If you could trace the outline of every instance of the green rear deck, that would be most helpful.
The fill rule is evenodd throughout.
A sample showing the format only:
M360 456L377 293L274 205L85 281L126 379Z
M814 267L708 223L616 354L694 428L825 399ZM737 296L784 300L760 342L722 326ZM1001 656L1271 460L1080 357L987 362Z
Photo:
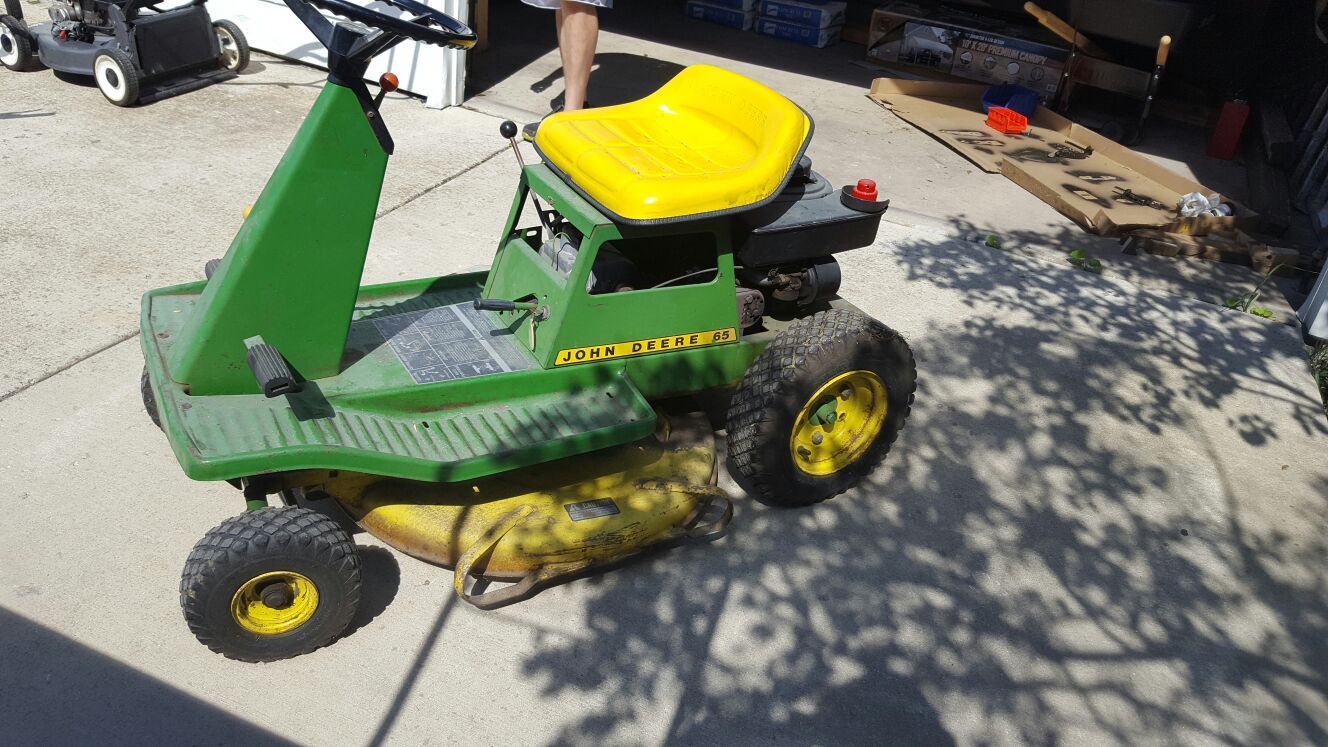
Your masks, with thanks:
M642 438L653 430L655 417L648 401L626 377L623 366L580 366L544 372L531 360L530 368L420 384L375 324L478 298L484 274L363 288L354 316L342 373L306 384L299 394L269 399L259 394L192 396L171 382L164 369L174 342L205 284L198 283L153 291L144 298L144 351L163 425L186 473L194 479L213 480L300 469L345 469L426 481L460 481Z

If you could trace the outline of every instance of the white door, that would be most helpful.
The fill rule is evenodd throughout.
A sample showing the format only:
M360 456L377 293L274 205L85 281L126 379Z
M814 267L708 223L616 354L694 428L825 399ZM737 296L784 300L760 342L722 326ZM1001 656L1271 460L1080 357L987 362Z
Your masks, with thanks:
M390 71L399 77L401 89L425 97L427 106L437 108L462 104L464 92L465 59L463 51L407 40L376 58L368 69L366 80L376 81L383 72ZM208 0L209 12L214 19L228 19L239 25L253 49L326 68L326 53L324 48L281 0ZM463 22L468 22L468 0L419 0L425 4ZM397 10L378 1L366 5L391 15L401 15ZM335 21L335 17L323 13Z

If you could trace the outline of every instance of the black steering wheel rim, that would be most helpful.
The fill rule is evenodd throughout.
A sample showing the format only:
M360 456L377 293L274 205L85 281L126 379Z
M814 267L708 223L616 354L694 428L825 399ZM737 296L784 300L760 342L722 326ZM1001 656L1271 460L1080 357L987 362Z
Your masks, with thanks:
M420 42L461 49L467 49L473 46L477 39L475 33L464 23L413 0L378 0L384 3L416 15L415 19L399 18L344 0L302 0L309 4L358 23Z

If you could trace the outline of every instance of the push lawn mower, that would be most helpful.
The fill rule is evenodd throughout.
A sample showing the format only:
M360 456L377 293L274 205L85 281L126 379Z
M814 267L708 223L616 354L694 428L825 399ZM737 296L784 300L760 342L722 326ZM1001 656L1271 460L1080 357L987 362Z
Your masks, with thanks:
M850 487L882 460L909 413L915 385L914 360L904 339L835 295L841 278L832 253L871 244L886 206L869 180L834 191L804 157L813 123L798 106L757 83L711 66L692 66L647 98L625 105L549 116L534 141L544 163L524 165L491 270L361 287L361 276L392 139L363 77L370 59L404 39L467 48L476 38L466 26L411 0L384 0L407 13L400 19L341 0L284 0L328 49L328 83L222 260L208 263L206 280L150 291L142 300L143 400L190 478L228 481L242 489L249 510L209 531L185 564L180 597L187 623L202 643L230 657L260 662L308 652L340 635L355 613L362 578L351 531L361 527L406 553L454 568L456 591L485 609L529 597L539 589L643 551L718 533L733 509L716 486L715 434L709 420L668 414L667 398L710 391L726 393L728 451L738 478L761 500L782 507L816 503ZM506 121L500 129L515 149L516 126ZM354 22L331 23L313 5ZM490 578L514 583L488 591Z
M182 93L236 76L248 63L250 52L244 35L234 23L224 20L213 22L202 0L160 11L151 0L55 0L48 10L52 21L27 27L19 0L5 0L5 15L0 15L0 64L16 72L46 67L60 72L93 76L102 94L113 104L126 107Z

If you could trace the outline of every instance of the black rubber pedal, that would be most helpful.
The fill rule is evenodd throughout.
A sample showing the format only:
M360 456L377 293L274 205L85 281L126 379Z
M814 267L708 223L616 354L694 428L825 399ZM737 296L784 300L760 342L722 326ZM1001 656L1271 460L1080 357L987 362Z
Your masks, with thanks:
M280 352L274 347L264 342L260 336L244 340L247 348L246 360L265 396L269 398L300 392L301 386Z

